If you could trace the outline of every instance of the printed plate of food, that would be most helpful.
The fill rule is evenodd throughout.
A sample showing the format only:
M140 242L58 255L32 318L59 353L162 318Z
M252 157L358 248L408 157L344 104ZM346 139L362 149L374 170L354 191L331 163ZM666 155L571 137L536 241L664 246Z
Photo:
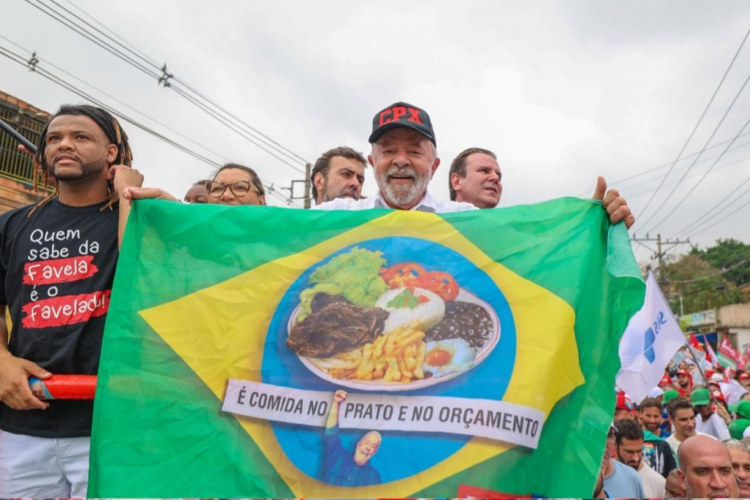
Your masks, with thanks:
M341 386L374 391L403 391L419 389L444 382L471 370L487 358L500 340L501 326L495 310L487 303L461 286L451 275L438 269L428 269L416 262L402 262L389 265L381 252L356 247L312 271L307 287L299 294L299 303L290 316L286 345L312 373L321 378Z

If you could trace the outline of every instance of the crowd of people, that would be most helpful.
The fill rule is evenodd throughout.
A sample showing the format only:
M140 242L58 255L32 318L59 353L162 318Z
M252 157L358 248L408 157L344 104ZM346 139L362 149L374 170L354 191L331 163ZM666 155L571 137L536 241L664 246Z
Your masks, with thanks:
M115 118L102 109L87 105L61 106L44 130L34 158L39 184L53 183L53 193L39 203L9 212L0 217L0 497L85 497L94 401L44 401L33 394L29 386L30 376L46 380L54 374L96 374L119 247L133 200L148 198L177 199L163 189L143 187L143 175L133 167L133 156L126 133ZM323 153L316 162L310 179L318 210L351 210L385 208L443 213L497 207L502 193L501 174L496 155L487 149L469 148L457 156L450 167L450 200L435 199L427 188L440 163L435 133L428 113L420 108L400 101L375 114L369 139L372 149L367 158L349 147L339 147ZM221 167L211 178L195 183L185 195L185 202L233 205L266 205L265 190L255 169L231 162ZM600 177L593 198L598 199L613 225L623 221L629 229L635 221L626 201ZM373 170L378 189L377 195L364 199L361 194L368 164ZM617 441L624 453L632 448L623 434ZM604 478L605 490L615 492L612 479L613 473ZM6 322L6 308L12 324Z
M743 371L734 374L731 369L701 370L694 364L682 362L673 372L667 370L659 384L648 397L635 406L624 392L618 392L613 421L607 437L607 447L595 495L604 498L681 498L750 497L750 381L750 375Z

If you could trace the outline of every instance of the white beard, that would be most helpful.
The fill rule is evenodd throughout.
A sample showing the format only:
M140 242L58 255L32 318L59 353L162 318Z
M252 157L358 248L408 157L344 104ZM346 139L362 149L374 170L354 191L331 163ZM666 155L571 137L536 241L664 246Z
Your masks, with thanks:
M387 171L383 176L376 179L379 186L387 202L392 205L401 206L415 204L419 201L426 191L427 186L430 180L428 176L420 177L412 167L405 168L391 167ZM388 176L396 174L407 174L412 176L414 180L413 184L409 186L395 186L387 182Z

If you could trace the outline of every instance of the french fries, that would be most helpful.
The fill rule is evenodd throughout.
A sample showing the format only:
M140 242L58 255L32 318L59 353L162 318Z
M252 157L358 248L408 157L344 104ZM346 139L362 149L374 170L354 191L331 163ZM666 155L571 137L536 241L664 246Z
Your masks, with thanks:
M362 359L356 371L352 374L351 378L359 380L373 380L382 379L386 382L392 382L407 383L414 379L424 379L423 365L425 356L426 344L423 340L425 333L414 329L408 325L385 335L381 335L372 343L366 344L362 350Z

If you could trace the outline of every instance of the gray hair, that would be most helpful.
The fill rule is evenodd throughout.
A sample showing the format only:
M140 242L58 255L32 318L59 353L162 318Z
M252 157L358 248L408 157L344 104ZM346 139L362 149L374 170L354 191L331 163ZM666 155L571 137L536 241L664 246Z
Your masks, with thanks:
M743 451L750 454L750 446L746 442L734 439L729 439L722 442L723 445L728 449L735 449Z

